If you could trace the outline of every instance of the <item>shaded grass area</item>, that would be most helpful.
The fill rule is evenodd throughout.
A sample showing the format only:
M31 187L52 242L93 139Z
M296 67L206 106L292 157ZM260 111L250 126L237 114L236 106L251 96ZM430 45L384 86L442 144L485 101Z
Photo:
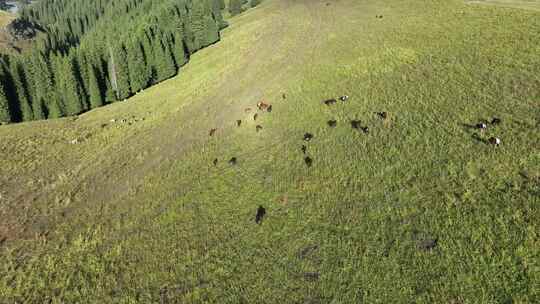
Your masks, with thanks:
M152 88L128 103L93 112L82 118L86 129L125 109L141 115L150 109L150 118L132 128L106 130L88 146L78 146L71 157L83 156L88 163L105 160L103 165L80 170L97 180L99 172L128 170L116 161L128 157L127 167L138 158L130 149L142 149L139 166L163 155L124 195L86 204L73 202L78 211L58 221L48 236L30 240L13 240L4 248L0 282L0 297L9 302L52 302L285 303L536 303L539 296L539 237L540 139L538 135L540 88L540 20L537 13L468 5L458 1L342 1L338 2L268 1L256 10L233 20L220 45L199 55L179 77ZM274 104L272 113L261 113L257 123L242 111L263 98ZM466 126L498 116L503 122L482 133ZM68 139L83 126L66 128L63 121L43 123L54 132L56 123ZM205 64L220 52L227 52L228 63L215 67ZM352 96L348 102L326 107L321 101L346 94ZM503 144L497 149L473 138L474 133L480 138L501 137ZM266 206L267 214L261 225L253 223L258 205ZM221 94L199 88L212 89L236 76L237 86L223 86ZM370 127L369 135L350 128L350 119ZM300 146L305 144L314 166L306 168ZM7 135L30 131L23 125L0 131ZM108 157L87 155L93 149L108 151ZM16 154L5 163L20 171ZM209 127L219 127L217 137L207 138ZM68 155L55 145L57 155L59 163ZM308 144L301 141L305 131L315 136ZM383 120L373 112L388 111L389 119ZM249 45L257 49L259 56L249 57ZM338 122L334 129L325 125L330 118ZM226 163L231 157L239 158L236 167ZM237 67L237 72L223 72L223 67ZM233 126L236 119L245 120L241 128ZM182 94L182 103L168 98ZM316 35L318 42L302 46ZM66 158L66 167L79 162ZM45 133L51 141L62 137ZM211 161L217 157L220 161L215 168ZM255 133L256 123L265 128ZM51 166L44 160L39 166Z

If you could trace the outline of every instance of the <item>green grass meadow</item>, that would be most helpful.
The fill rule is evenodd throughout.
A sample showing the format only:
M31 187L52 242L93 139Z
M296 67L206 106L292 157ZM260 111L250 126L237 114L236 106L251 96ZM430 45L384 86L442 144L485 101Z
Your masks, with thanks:
M490 303L539 303L540 293L540 11L452 1L330 0L266 0L259 6L229 20L231 26L222 32L222 41L195 54L179 75L129 99L73 118L0 126L0 303ZM481 132L470 125L499 117L503 121ZM272 104L274 111L253 117L260 99ZM253 221L259 204L266 207L267 215L259 226ZM321 101L347 94L351 99L328 107ZM305 144L314 166L307 167L300 147ZM351 128L351 119L370 129L368 134ZM503 140L498 148L484 142L493 135ZM301 139L307 131L315 136L308 144ZM332 118L338 122L334 129L326 124ZM207 136L210 128L217 128L216 136ZM389 112L385 120L374 113ZM226 163L237 156L237 166Z

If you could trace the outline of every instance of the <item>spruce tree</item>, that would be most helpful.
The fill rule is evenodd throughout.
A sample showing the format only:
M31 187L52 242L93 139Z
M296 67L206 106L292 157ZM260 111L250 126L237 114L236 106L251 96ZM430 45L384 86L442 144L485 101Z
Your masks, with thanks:
M31 55L30 59L27 63L30 72L29 74L29 83L32 100L32 107L34 114L34 119L43 119L47 118L47 111L45 101L47 100L48 90L53 92L52 77L48 76L46 64L41 55L38 51L34 51Z
M96 69L90 64L87 66L89 78L88 88L90 108L93 109L99 107L103 105L103 98L100 87Z
M83 102L83 110L87 110L90 109L89 101L87 97L89 97L89 88L90 78L87 67L90 63L90 59L88 57L88 50L84 49L77 49L75 53L75 60L74 62L77 73L77 77L81 85L81 89L84 95Z
M206 42L206 31L205 12L205 8L204 1L194 1L192 5L191 14L191 29L193 33L194 37L194 49L197 50L204 46Z
M46 118L58 118L65 115L65 106L63 102L60 98L55 87L55 80L53 72L54 71L58 73L57 65L51 66L47 57L43 54L37 51L34 55L34 60L33 65L34 69L33 74L34 85L36 97L46 109Z
M128 57L128 64L129 76L131 87L133 92L137 92L145 88L148 84L150 76L149 70L145 62L143 50L141 45L137 40L128 45L127 51Z
M140 39L141 44L143 52L145 55L145 66L148 79L149 83L152 84L156 83L157 74L154 62L155 55L153 46L148 33L145 32Z
M183 23L183 27L182 31L184 39L184 42L187 48L190 55L194 53L198 48L196 44L195 39L194 32L192 28L192 21L193 17L189 15L185 9L184 10L180 10L181 16L184 16L181 18L186 20Z
M106 87L105 92L105 102L108 103L112 103L116 101L116 91L113 89L112 84L112 80L108 77L106 78L105 87Z
M74 57L75 56L71 55L63 60L62 64L63 68L58 82L60 83L59 86L62 91L63 100L65 107L65 115L73 115L80 114L84 109L82 97L83 97L83 93L81 85L78 80L75 73L76 73L74 66Z
M47 119L52 118L50 119L59 118L65 116L65 107L61 101L55 98L46 102L45 104L47 111Z
M206 28L205 36L205 40L203 46L205 47L219 41L220 37L219 30L219 26L214 19L210 16L206 16L205 21L206 19L206 25L205 30Z
M8 105L10 116L11 122L18 122L22 121L22 116L21 112L20 103L17 98L16 87L15 81L10 70L10 65L3 59L5 58L0 58L0 82L2 85L4 90L5 96L8 101Z
M168 48L168 44L164 45L161 40L156 38L154 42L154 61L157 74L157 81L159 82L169 78L176 74L176 69L173 58L172 59L172 54Z
M10 64L10 71L12 75L15 87L16 97L19 103L21 112L21 121L29 121L34 119L34 114L31 105L31 98L28 89L27 77L25 74L24 68L19 58L22 58L17 56L12 58Z
M250 5L252 8L255 7L261 3L261 0L251 0L250 3Z
M230 0L229 5L229 11L232 17L233 16L240 14L242 11L242 0Z
M223 0L211 0L212 2L212 13L213 17L218 25L219 29L227 28L228 24L223 18L221 10L223 9L225 5Z
M112 87L115 91L117 100L121 100L127 98L131 93L129 81L129 75L127 59L127 55L124 46L120 44L121 45L114 45L109 47L109 71Z
M184 65L188 62L188 54L186 53L187 49L181 33L176 33L174 41L174 48L173 50L176 62L178 67L182 67Z
M1 83L0 86L0 124L3 123L7 123L11 122L11 115L9 109L9 103L5 92L4 87Z

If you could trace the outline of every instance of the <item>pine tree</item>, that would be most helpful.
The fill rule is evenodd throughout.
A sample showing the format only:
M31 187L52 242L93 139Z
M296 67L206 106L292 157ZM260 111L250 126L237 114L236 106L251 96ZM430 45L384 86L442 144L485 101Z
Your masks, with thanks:
M228 24L223 18L221 10L225 8L225 4L223 0L211 0L212 2L212 14L214 19L218 25L219 29L227 28Z
M178 67L181 67L187 63L188 61L187 47L186 46L181 33L176 33L174 41L174 48L173 50L176 62Z
M107 77L106 80L105 84L106 88L105 93L105 102L108 103L112 103L116 101L116 93L112 86L112 81L111 79Z
M103 98L100 87L96 69L90 64L88 64L87 69L88 69L89 81L88 85L89 95L90 108L93 109L99 107L103 105Z
M168 48L168 44L164 45L161 40L156 38L154 42L154 61L157 74L157 82L167 79L176 74L176 69L172 55L172 54Z
M205 12L205 8L204 1L194 1L191 11L191 19L190 17L191 25L191 29L193 33L194 37L194 48L197 50L204 46L206 42L206 31Z
M0 124L3 123L7 123L11 122L11 115L9 110L8 101L4 88L4 87L1 83L0 86Z
M148 33L145 32L141 37L140 40L142 47L143 52L145 55L145 66L147 74L148 79L150 84L153 84L157 82L157 74L154 62L155 55L153 46Z
M47 90L52 90L52 77L47 76L46 68L46 64L43 59L41 54L38 52L32 52L30 59L27 63L30 72L28 75L29 84L32 101L32 107L34 114L34 119L43 119L47 118L45 100L47 100Z
M229 5L229 11L232 17L233 16L240 14L242 11L242 0L230 0Z
M17 97L15 81L10 70L10 65L3 59L5 58L0 58L0 81L3 87L5 96L8 102L8 106L10 115L11 122L18 122L22 121L22 115L21 111L20 104Z
M219 30L219 26L216 22L211 16L207 16L206 19L206 31L205 40L203 46L205 47L219 41L220 37Z
M19 59L21 57L12 57L10 64L10 71L12 75L15 87L16 97L19 103L21 111L21 121L29 121L34 119L34 114L31 105L31 98L28 89L27 77L25 74L24 68Z
M55 63L52 68L47 57L43 54L37 51L34 55L33 69L34 67L33 75L34 85L36 97L46 109L46 118L58 118L65 115L65 106L62 99L57 95L57 91L55 87L55 80L53 71L61 75L60 69Z
M62 93L61 94L63 97L63 102L65 106L65 115L73 115L80 114L84 109L82 97L84 96L81 85L78 80L75 73L74 62L75 59L73 55L71 55L61 60L64 62L61 62L62 66L61 75L59 75L58 83Z
M52 99L54 100L50 100L46 103L47 115L48 120L50 118L54 119L55 118L59 118L65 116L65 108L62 102L57 99Z
M183 20L185 20L183 23L182 33L184 38L184 42L187 48L190 55L194 53L198 48L196 44L195 39L194 32L192 28L192 21L190 21L194 18L186 12L188 11L184 7L184 10L180 10L181 15Z
M86 67L91 64L87 53L89 52L85 49L77 49L75 53L75 62L74 60L75 67L74 67L77 72L77 77L80 83L83 94L83 110L85 111L90 109L89 100L88 101L90 77Z
M130 43L127 49L128 59L128 66L130 83L132 88L133 92L137 92L143 89L147 86L151 76L148 68L145 62L144 53L141 44L137 41Z
M115 91L117 100L121 100L127 98L131 93L129 81L129 75L127 59L127 55L125 49L123 45L109 46L110 57L109 60L109 70L112 87Z

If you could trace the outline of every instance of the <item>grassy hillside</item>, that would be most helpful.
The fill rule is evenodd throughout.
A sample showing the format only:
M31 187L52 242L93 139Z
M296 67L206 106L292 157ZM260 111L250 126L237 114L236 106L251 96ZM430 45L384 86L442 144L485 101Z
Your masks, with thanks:
M15 17L11 14L7 12L3 11L0 10L0 27L4 27L11 22L14 18Z
M538 0L479 0L475 1L469 1L469 3L473 4L477 4L494 5L503 7L518 8L523 9L540 11L540 1Z
M15 15L5 11L0 10L0 54L15 54L23 52L32 48L33 39L24 40L26 39L16 39L6 28L16 17ZM43 34L42 33L38 33L38 37Z
M12 42L12 38L9 33L5 30L5 28L9 23L15 19L15 16L7 12L3 11L0 10L0 51L6 52L11 49Z
M540 297L540 152L540 17L538 12L451 1L329 0L267 0L259 7L230 20L221 42L197 53L179 76L144 91L129 100L89 112L79 117L0 126L0 259L0 303L75 303L537 303ZM480 133L473 125L497 117L503 122ZM258 100L273 104L273 112L259 112L257 121L252 121ZM328 107L321 101L347 94L351 99ZM254 221L258 206L266 207L266 216L259 226ZM368 134L351 128L351 119L370 129ZM304 144L314 165L307 167L300 147ZM497 148L486 143L490 136L500 137L502 144ZM307 131L315 136L308 144L302 140ZM337 127L329 128L327 120L337 120ZM387 120L379 117L375 112L388 112ZM239 161L234 166L226 162L234 156ZM218 128L214 137L207 136L211 128Z

